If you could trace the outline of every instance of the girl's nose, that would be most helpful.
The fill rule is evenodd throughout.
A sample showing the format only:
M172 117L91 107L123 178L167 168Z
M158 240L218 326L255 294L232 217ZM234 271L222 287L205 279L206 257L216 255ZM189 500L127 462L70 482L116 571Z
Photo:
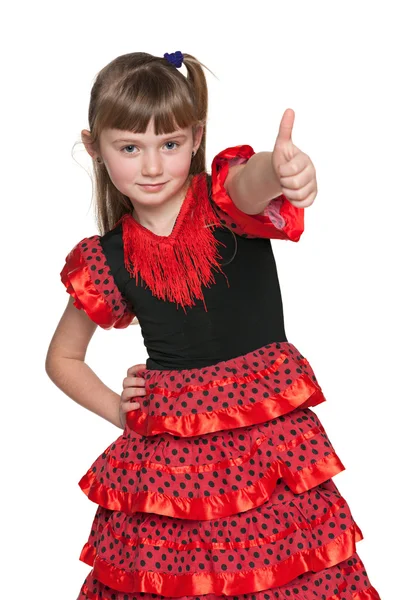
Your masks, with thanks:
M158 153L149 153L143 157L142 164L142 175L148 176L155 177L163 173L162 160Z

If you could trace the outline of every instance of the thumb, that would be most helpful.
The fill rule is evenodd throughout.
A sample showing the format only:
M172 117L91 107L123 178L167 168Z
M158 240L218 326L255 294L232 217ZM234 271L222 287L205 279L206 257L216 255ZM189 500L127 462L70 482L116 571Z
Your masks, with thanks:
M277 139L277 143L282 143L291 142L291 139L294 121L295 114L292 109L286 109L281 120Z

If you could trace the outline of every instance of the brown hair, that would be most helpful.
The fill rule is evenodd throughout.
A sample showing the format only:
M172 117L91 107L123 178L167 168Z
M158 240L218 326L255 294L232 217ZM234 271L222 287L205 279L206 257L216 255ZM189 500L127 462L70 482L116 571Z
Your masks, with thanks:
M177 129L192 126L193 130L198 125L203 125L204 131L201 143L191 163L189 175L201 173L206 170L206 127L208 104L208 95L207 84L203 68L208 68L191 55L183 53L183 62L187 70L187 77L164 58L141 52L136 52L119 56L103 68L97 75L91 91L88 115L89 126L93 147L98 150L101 131L106 128L113 128L140 133L146 132L149 121L154 116L155 135L171 133ZM128 197L121 193L112 182L104 165L93 159L96 221L101 235L112 229L124 214L132 211L132 205Z

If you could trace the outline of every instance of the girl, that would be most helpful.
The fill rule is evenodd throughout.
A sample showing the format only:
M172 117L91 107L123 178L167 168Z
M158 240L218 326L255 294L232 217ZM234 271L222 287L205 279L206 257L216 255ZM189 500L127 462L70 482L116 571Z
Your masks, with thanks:
M285 111L273 152L255 153L247 144L226 149L213 158L210 176L205 170L207 108L207 85L202 65L191 55L176 52L159 58L142 52L119 56L99 72L92 89L89 110L89 127L81 136L94 164L99 235L87 236L72 248L61 271L61 279L71 297L50 344L46 364L47 375L72 399L123 429L123 433L96 460L79 482L83 491L98 505L90 533L79 558L92 567L79 593L79 599L132 600L136 598L201 598L213 600L223 595L237 599L356 600L380 599L372 586L354 546L363 536L331 478L344 468L312 408L325 400L310 363L285 336L280 290L270 238L298 241L304 229L304 208L312 204L317 192L315 170L310 158L291 143L294 111ZM129 402L138 393L127 387L121 397L105 386L83 360L95 328L126 328L137 316L149 357L135 379L126 378L125 387L145 383L142 402ZM180 72L183 61L188 75Z

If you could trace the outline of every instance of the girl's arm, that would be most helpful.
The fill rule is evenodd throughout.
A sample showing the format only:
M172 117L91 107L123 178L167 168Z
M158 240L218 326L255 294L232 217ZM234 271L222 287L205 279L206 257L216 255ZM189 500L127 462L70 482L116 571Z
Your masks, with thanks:
M225 183L225 187L234 204L243 212L247 214L259 214L263 212L270 201L283 193L280 182L276 175L272 165L272 152L259 152L250 157L246 164L234 165L230 167Z
M121 397L105 385L85 362L86 351L97 326L87 315L83 310L78 310L73 304L73 298L71 297L51 340L46 358L45 369L50 378L63 392L77 403L121 428L120 409ZM132 409L137 408L134 403L130 405Z

